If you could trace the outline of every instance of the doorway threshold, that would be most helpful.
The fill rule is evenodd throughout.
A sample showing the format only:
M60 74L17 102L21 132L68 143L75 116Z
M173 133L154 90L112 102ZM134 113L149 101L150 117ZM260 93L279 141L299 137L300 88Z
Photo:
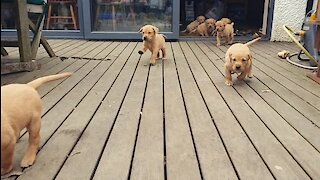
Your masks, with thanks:
M214 36L207 37L191 36L180 36L179 39L179 41L216 41L216 37ZM255 37L247 35L249 36L234 36L234 40L235 42L242 41L248 41L254 39L254 38ZM271 39L268 37L264 37L260 40L264 41L268 41Z

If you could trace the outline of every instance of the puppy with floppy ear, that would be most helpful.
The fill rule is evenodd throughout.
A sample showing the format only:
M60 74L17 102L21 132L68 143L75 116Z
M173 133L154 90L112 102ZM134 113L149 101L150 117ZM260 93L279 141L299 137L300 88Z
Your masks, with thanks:
M200 35L203 36L207 36L211 35L213 30L215 26L216 20L212 18L208 18L210 19L205 20L205 22L199 25L194 31L195 33Z
M233 42L234 36L234 25L233 21L231 24L228 24L224 21L220 20L215 23L217 36L217 46L220 46L221 44L221 38L223 38L225 39L225 43L230 44L234 43Z
M201 24L205 22L205 17L203 16L199 16L195 19L197 20L192 21L191 23L187 25L186 29L183 31L182 32L186 33L190 33L189 34L194 32L195 29Z
M21 167L28 167L34 163L40 142L40 137L41 115L42 105L41 98L36 89L43 84L47 82L64 78L71 76L71 73L63 73L60 74L42 77L30 82L26 84L13 84L1 86L1 175L8 173L12 170L13 166L13 160L15 144L19 138L22 129L27 128L29 135L29 143L28 148L21 162Z
M165 59L166 59L166 55L165 40L166 36L162 34L159 34L159 30L157 27L150 25L145 25L138 31L143 34L142 35L143 45L143 49L137 52L141 55L146 52L147 48L148 49L150 50L152 54L150 62L151 65L155 65L156 61L157 57L158 59L160 55L160 49L162 52L162 58Z
M238 78L239 80L243 80L247 77L252 78L252 62L253 58L252 57L251 52L248 46L257 41L261 39L261 37L259 37L245 44L239 43L234 44L228 48L228 49L225 56L225 76L226 74L225 80L225 84L229 86L233 86L232 78L231 74L235 73L238 74Z

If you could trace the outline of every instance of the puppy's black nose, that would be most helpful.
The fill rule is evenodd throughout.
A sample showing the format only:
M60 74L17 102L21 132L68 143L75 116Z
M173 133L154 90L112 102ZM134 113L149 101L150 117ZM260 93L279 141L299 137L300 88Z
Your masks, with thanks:
M242 67L240 65L236 65L236 69L240 69Z
M143 37L143 40L146 40L146 37Z

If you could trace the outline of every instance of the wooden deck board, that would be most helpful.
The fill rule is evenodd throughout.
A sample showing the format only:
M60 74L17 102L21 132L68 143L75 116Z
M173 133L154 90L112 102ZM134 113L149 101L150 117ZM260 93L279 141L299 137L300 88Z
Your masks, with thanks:
M272 68L265 65L266 64L260 63L264 60L262 58L259 60L260 57L256 57L254 53L253 55L256 60L253 64L255 66L255 70L261 72L270 77L276 82L280 84L285 87L297 96L306 101L315 108L319 110L320 110L320 99L319 95L319 91L314 94L311 93L305 89L301 86L300 86L286 78L287 75L283 75L279 73L282 73L277 68L277 66ZM227 47L221 47L221 49L225 52L227 49ZM318 87L311 88L317 91L316 89L320 88L320 86Z
M271 132L266 128L264 124L260 119L261 117L256 114L250 106L249 107L243 96L239 96L238 92L234 89L225 86L223 77L217 77L219 76L223 76L224 72L224 61L212 61L218 71L215 75L210 76L214 82L221 93L222 96L228 104L234 114L250 139L255 146L259 153L275 177L280 179L286 177L290 179L289 177L294 178L308 178L301 168L298 165L290 156L282 146L275 138ZM238 82L236 87L240 88L244 85ZM207 72L211 72L214 71L214 68L210 68ZM277 170L277 166L281 167L284 171ZM209 67L208 65L203 67ZM259 176L262 173L258 173Z
M253 46L252 48L254 55L256 60L274 70L280 74L284 77L295 83L297 85L312 93L314 95L318 97L320 97L320 95L318 91L320 86L320 85L316 83L316 82L305 76L305 72L312 72L308 70L305 70L300 72L298 71L297 73L297 69L302 69L294 66L288 66L287 62L279 60L279 58L275 57L266 56L263 51L257 50L255 47L257 46ZM285 68L285 67L289 67L290 68ZM255 55L256 53L258 56Z
M176 71L175 61L179 60L174 57L174 52L172 52L171 44L167 43L168 60L166 60L170 62L164 62L163 72L164 90L164 107L165 129L165 135L166 143L165 147L166 153L166 161L167 173L168 179L201 179L200 170L195 151L192 135L188 121L181 90L177 72Z
M305 76L310 70L298 68L277 57L277 51L286 50L296 53L299 49L294 44L281 42L259 42L250 46L254 57L253 78L242 82L235 81L234 87L229 87L224 84L224 56L228 46L217 47L210 41L167 42L168 60L159 60L156 66L149 66L150 51L141 56L137 52L142 46L141 42L134 42L67 40L48 40L58 57L50 59L42 46L36 56L43 67L38 71L1 75L1 84L16 83L25 83L42 76L70 71L75 73L69 78L53 82L38 88L43 101L43 112L40 148L35 165L26 169L19 168L19 164L24 154L28 141L28 135L23 130L15 148L14 170L23 170L24 174L15 179L202 179L320 179L320 169L320 85ZM18 48L8 48L11 59L18 58ZM62 62L59 57L66 57Z
M301 113L306 117L313 123L320 127L320 118L319 120L320 115L320 111L319 111L311 105L309 104L302 98L293 93L291 90L284 86L279 82L275 81L273 77L261 71L254 64L253 69L253 73L256 78L268 87L268 89L272 90L273 91L279 96ZM211 49L215 51L215 53L219 53L221 58L224 57L224 53L221 49L211 46L213 45L207 44L209 45Z
M163 141L164 137L163 130L163 104L162 69L162 61L158 61L157 64L150 69L148 80L147 87L145 91L145 95L140 123L135 150L134 157L133 155L132 170L130 176L131 178L136 180L143 179L150 179L159 180L164 179L165 170L164 169L164 146ZM147 53L143 56L143 60L148 60L151 54ZM108 161L107 157L104 161Z
M231 179L235 178L235 174L230 160L225 149L224 148L218 133L214 126L212 122L212 118L209 113L205 104L201 98L201 95L193 79L192 74L188 67L187 61L183 51L178 43L173 43L173 51L175 55L176 65L177 63L177 69L180 80L183 96L185 103L187 112L197 151L199 158L199 163L201 167L203 178L208 179L212 179L216 177L223 178ZM216 169L213 172L212 169Z
M90 103L91 108L97 112L88 114L94 116L90 118L90 123L79 140L75 146L71 153L72 154L79 152L81 153L76 156L70 157L65 161L65 166L58 175L58 178L64 179L71 176L78 178L83 178L88 179L93 175L96 164L99 160L101 152L104 146L104 142L107 138L109 132L117 113L123 97L122 93L126 93L126 84L121 82L126 81L129 83L130 77L135 66L127 66L123 67L129 61L130 65L136 64L138 61L130 61L131 59L127 57L128 51L132 51L134 44L131 44L122 55L106 72L92 89L87 98L84 99L85 102L88 101L83 107L83 108ZM78 164L79 159L87 161L86 163ZM90 102L91 96L95 96L95 101ZM74 165L78 166L78 169L73 169ZM126 48L126 44L123 44L122 48ZM102 132L97 134L97 131ZM91 147L97 147L95 148L89 148ZM117 170L123 170L122 168Z

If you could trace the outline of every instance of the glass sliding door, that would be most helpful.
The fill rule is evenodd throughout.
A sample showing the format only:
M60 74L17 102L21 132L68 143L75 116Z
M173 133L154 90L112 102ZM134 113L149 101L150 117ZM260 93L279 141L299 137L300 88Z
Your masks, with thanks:
M90 39L140 39L141 35L137 32L144 24L151 24L158 27L161 33L166 34L169 39L178 39L179 32L179 1L171 0L82 0L83 2L84 25L85 38Z
M48 6L48 10L43 27L43 32L45 37L76 38L83 38L82 23L83 22L81 14L82 14L82 7L81 0L47 0ZM16 36L15 11L14 5L14 1L10 0L2 0L1 3L1 34L4 36ZM28 13L30 19L35 22L38 16L38 14Z

